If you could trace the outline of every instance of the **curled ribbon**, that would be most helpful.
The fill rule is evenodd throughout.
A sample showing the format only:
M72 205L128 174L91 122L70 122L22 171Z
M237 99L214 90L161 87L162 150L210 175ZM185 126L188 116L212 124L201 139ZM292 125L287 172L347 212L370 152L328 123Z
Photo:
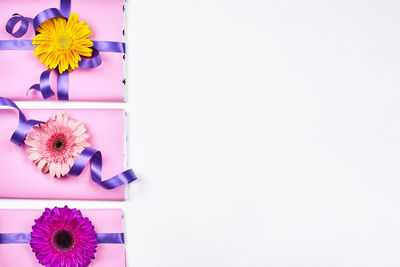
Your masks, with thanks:
M6 31L11 35L16 38L19 38L26 34L28 30L30 22L31 23L33 23L33 20L30 18L25 17L19 14L15 13L9 21L7 22L6 27ZM20 28L16 31L14 33L14 29L15 27L20 21Z
M68 174L72 176L79 176L88 164L90 163L91 167L91 176L92 180L103 188L109 190L116 188L122 185L130 183L138 179L132 169L127 170L106 180L102 181L102 157L101 152L95 149L88 147L83 150L76 160ZM20 147L23 143L27 134L34 126L45 122L34 120L27 120L24 114L14 102L8 98L0 97L0 106L4 106L11 107L18 110L19 116L19 123L17 129L11 137L11 141Z
M115 176L104 181L103 182L101 178L102 174L102 157L101 152L95 149L89 147L84 149L78 157L68 174L74 176L79 176L84 169L87 164L91 161L91 174L92 180L98 184L102 187L109 190L131 182L137 179L132 169L127 170Z
M27 33L30 24L32 24L35 31L41 24L50 19L58 17L68 18L71 12L71 0L60 0L60 9L54 8L50 8L42 11L33 18L25 17L19 14L13 14L12 18L9 19L6 25L6 31L15 38L19 38L23 36ZM89 69L98 67L103 63L99 52L105 52L126 53L125 43L120 42L102 41L93 41L92 53L92 57L83 57L79 63L79 67ZM34 84L28 89L28 93L32 90L39 91L44 99L47 100L55 95L51 88L49 79L51 70L46 70L41 75L39 84ZM33 50L32 40L0 40L0 50ZM69 85L68 80L68 71L60 75L57 71L58 79L57 95L59 100L69 101L68 90ZM14 29L19 22L21 24L15 32Z
M29 233L0 233L0 244L27 244L30 242L31 238L31 234ZM124 244L124 234L122 233L96 233L96 236L99 243L106 244Z
M57 91L59 101L60 100L69 100L68 91L68 87L69 81L68 76L68 72L65 72L61 74L59 74L57 70L51 70L50 69L43 72L42 73L40 77L40 82L41 83L32 85L30 89L27 91L27 95L31 90L35 90L40 92L45 100L55 95L52 89L51 90L50 79L50 75L52 71L54 71L57 75L58 83L57 81L58 86Z

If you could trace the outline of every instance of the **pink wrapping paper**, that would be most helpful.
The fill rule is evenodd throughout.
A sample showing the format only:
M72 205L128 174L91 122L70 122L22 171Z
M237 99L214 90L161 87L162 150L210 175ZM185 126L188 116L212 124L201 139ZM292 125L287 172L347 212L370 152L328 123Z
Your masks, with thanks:
M71 101L107 101L120 102L124 100L124 86L122 82L124 78L124 67L123 54L117 53L104 52L100 54L104 63L96 69L78 69L69 74L69 95ZM33 51L24 51L0 51L0 95L15 100L43 100L38 91L32 91L26 96L27 90L34 84L39 83L40 74L47 68L34 56ZM124 18L123 11L123 0L72 0L71 11L80 15L80 19L88 23L93 34L89 39L97 41L123 41ZM28 17L33 17L43 10L52 7L59 8L59 0L0 0L0 40L13 40L17 39L6 33L5 26L9 18L15 13ZM28 33L19 39L33 39L34 31L31 24ZM52 76L52 89L56 94L56 79ZM56 96L50 100L57 100Z
M25 145L19 147L10 142L10 138L17 126L18 122L18 118L17 111L12 109L0 109L0 121L2 128L0 132L0 198L7 198L72 199L93 200L125 200L124 186L109 190L104 189L91 180L90 169L88 165L79 177L70 176L59 178L52 178L47 174L41 173L33 163L27 159L28 155ZM68 113L71 118L81 121L85 124L90 135L89 141L92 147L102 152L103 158L103 180L107 179L123 171L124 171L124 151L125 147L124 134L124 111L121 109L108 109L80 110L23 110L27 118L45 121L51 116L60 111L64 111Z
M43 210L0 210L0 233L22 233L31 232L31 228L34 224L34 220L42 214ZM7 267L33 267L42 266L38 262L29 244L0 244L0 266ZM82 210L83 216L89 218L92 222L97 233L123 233L122 209L100 209L98 210ZM91 262L90 267L126 267L126 261L125 248L123 244L99 244L95 255L96 259Z

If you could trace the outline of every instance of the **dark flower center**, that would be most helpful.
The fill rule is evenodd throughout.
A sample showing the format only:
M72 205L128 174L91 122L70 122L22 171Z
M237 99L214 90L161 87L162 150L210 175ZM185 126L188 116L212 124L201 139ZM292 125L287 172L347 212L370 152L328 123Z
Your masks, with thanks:
M61 231L55 235L55 241L58 247L63 249L71 247L72 243L73 243L72 236L69 232L65 231Z
M53 244L58 251L63 252L68 252L72 250L75 246L76 242L74 235L70 230L66 229L60 229L53 234Z
M58 154L62 154L66 151L64 151L68 146L68 139L65 133L55 133L47 140L47 144L46 144L49 151L55 152Z
M57 151L58 151L62 150L65 146L65 141L62 139L59 138L55 140L53 144L53 148Z

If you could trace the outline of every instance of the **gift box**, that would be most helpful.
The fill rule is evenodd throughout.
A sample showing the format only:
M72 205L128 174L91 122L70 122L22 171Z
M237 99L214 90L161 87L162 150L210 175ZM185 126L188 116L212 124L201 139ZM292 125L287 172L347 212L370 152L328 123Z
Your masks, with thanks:
M17 50L9 49L1 50L3 40L10 40L19 41L32 40L36 34L31 22L28 26L28 31L20 38L15 38L8 33L5 26L14 13L16 17L21 16L32 19L41 11L51 8L60 9L60 0L21 0L13 1L1 0L0 6L0 95L15 100L43 100L43 97L39 91L32 90L27 93L33 84L39 84L41 73L48 69L36 57L32 50L27 49ZM124 60L126 55L122 52L104 52L99 47L102 64L95 68L77 68L68 74L68 88L69 100L76 101L108 101L119 102L124 101L125 87ZM122 43L124 38L124 0L70 0L70 12L78 14L80 21L86 22L93 34L88 38L94 42L115 42ZM57 74L53 73L50 77L51 87L55 94L48 100L57 100ZM17 32L20 24L16 23L13 32Z
M0 266L9 267L33 267L42 266L36 257L30 244L30 237L35 220L43 214L43 210L19 210L0 210ZM91 267L126 267L126 257L123 234L123 227L122 210L118 209L88 209L80 211L83 217L88 218L93 226L96 233L104 241L99 241L94 256L89 265Z
M124 185L109 190L102 187L92 179L91 167L83 165L84 171L78 176L65 176L52 178L48 172L44 173L38 169L38 165L33 163L29 150L29 146L25 143L20 147L9 141L16 128L18 115L18 111L14 109L0 109L0 119L2 127L0 134L0 198L64 199L101 200L125 200L125 189ZM55 114L64 114L73 119L83 123L86 128L86 132L82 131L81 135L88 133L89 137L87 141L91 147L102 152L102 176L103 181L124 170L125 166L125 144L126 140L125 127L125 112L121 109L70 109L62 110L40 109L21 110L27 118L38 120L45 122Z

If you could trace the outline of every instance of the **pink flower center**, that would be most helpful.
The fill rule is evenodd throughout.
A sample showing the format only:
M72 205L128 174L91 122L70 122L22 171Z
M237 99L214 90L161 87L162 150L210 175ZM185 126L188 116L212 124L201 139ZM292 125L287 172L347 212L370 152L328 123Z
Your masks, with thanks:
M69 251L73 250L76 244L76 239L72 231L68 230L70 229L61 228L54 232L52 236L52 243L54 248L58 251L64 253L71 252Z

